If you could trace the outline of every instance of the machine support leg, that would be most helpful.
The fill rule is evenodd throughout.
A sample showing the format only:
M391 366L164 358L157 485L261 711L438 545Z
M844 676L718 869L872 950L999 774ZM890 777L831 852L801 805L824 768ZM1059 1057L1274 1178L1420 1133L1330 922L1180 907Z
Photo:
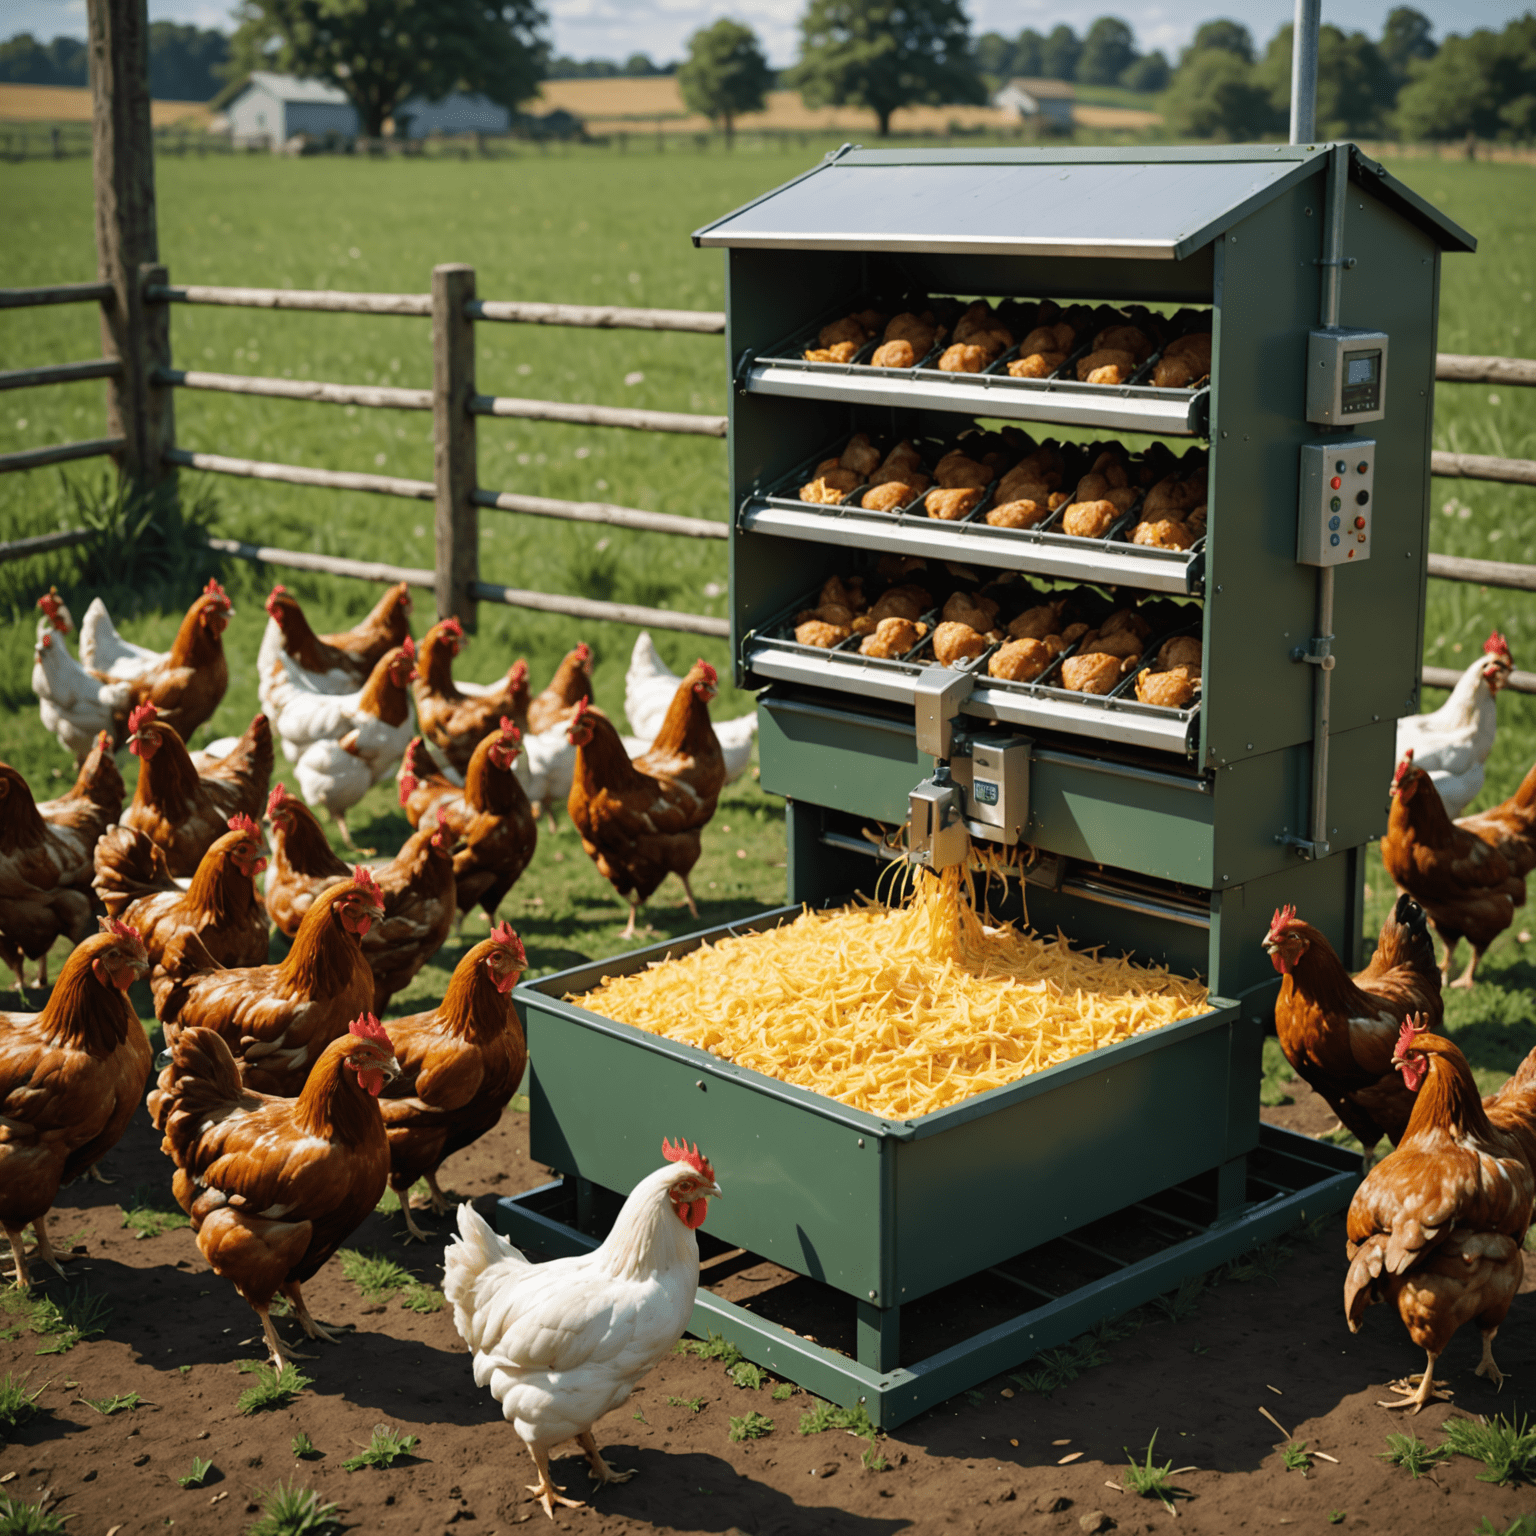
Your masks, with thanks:
M883 1308L861 1299L857 1299L857 1334L856 1357L860 1364L882 1372L894 1370L899 1366L900 1337L900 1306Z
M589 1235L595 1235L594 1228L596 1213L595 1187L591 1181L579 1175L575 1175L572 1179L575 1188L576 1208L576 1226L578 1230Z
M1216 1201L1218 1221L1232 1214L1246 1202L1247 1162L1246 1156L1239 1156L1218 1166Z

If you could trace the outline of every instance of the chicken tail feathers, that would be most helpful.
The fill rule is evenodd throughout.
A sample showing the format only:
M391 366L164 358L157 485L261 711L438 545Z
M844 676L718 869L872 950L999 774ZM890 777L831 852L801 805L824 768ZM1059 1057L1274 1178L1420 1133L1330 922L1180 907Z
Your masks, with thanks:
M196 1160L198 1143L207 1131L210 1120L222 1120L231 1110L254 1107L260 1101L242 1086L236 1061L226 1041L215 1031L194 1027L179 1034L171 1048L171 1062L162 1071L147 1100L152 1122L165 1133L164 1149L181 1168Z
M177 892L179 888L170 876L163 851L143 832L121 825L112 825L99 837L94 850L95 875L92 884L111 917L120 917L131 903L151 894Z
M167 976L178 979L184 979L202 971L223 969L207 948L199 934L189 929L177 934L166 947L161 958L161 970Z
M492 1266L509 1260L519 1267L527 1266L527 1261L519 1250L496 1232L466 1201L458 1209L458 1236L445 1248L443 1293L454 1309L455 1327L473 1350L478 1347L475 1319L477 1281Z
M1405 966L1415 971L1432 984L1437 995L1440 988L1440 975L1433 942L1423 909L1410 896L1403 894L1398 897L1391 914L1382 928L1370 971L1378 976L1393 968Z
M1355 1251L1346 1277L1344 1289L1344 1310L1351 1332L1358 1332L1365 1312L1372 1306L1384 1300L1378 1287L1384 1272L1384 1236L1377 1234L1365 1240Z

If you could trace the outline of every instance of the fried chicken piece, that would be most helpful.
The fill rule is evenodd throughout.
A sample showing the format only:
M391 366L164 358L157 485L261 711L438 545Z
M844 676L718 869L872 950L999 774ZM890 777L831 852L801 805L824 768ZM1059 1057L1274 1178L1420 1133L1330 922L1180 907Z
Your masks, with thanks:
M998 611L998 603L993 599L984 596L955 592L948 598L941 612L941 621L966 623L983 634L994 627Z
M1212 339L1210 333L1198 332L1180 337L1168 344L1153 371L1152 383L1158 387L1177 388L1191 387L1209 374L1211 369Z
M1058 370L1066 360L1068 354L1061 352L1036 352L1023 354L1008 363L1008 375L1017 378L1048 378Z
M1064 321L1051 325L1038 325L1026 335L1020 345L1021 354L1058 353L1064 355L1070 351L1076 340L1076 333L1073 327Z
M999 502L1026 500L1038 502L1043 506L1047 504L1052 488L1031 468L1022 472L1017 466L1002 477L998 485L997 496Z
M1150 522L1144 521L1137 524L1133 531L1131 541L1137 545L1176 550L1191 549L1197 537L1184 522L1166 518Z
M1156 661L1158 668L1170 670L1180 667L1191 668L1198 674L1203 666L1203 643L1193 636L1176 636L1164 642L1158 651Z
M1030 499L1019 499L996 505L985 514L985 522L990 526L1017 529L1026 529L1034 526L1049 516L1049 507L1043 503Z
M1139 660L1143 653L1144 647L1140 638L1128 630L1119 630L1107 633L1101 630L1097 636L1086 641L1077 654L1081 656L1098 655L1108 655L1123 660Z
M900 617L915 621L934 604L932 596L925 588L913 584L891 587L876 601L869 611L869 617L878 622L887 617Z
M817 618L797 625L794 632L797 643L820 648L833 648L842 641L848 639L852 633L851 628L832 625Z
M1069 645L1088 632L1089 627L1086 623L1076 622L1068 625L1062 630L1061 638L1065 644Z
M1062 686L1068 690L1100 695L1108 694L1121 680L1123 663L1118 657L1100 652L1090 654L1080 654L1068 657L1062 663Z
M915 366L918 360L927 351L919 352L912 343L904 339L882 343L871 356L870 366L880 368L907 369Z
M1142 515L1144 521L1164 517L1182 517L1206 501L1205 477L1202 471L1197 477L1176 472L1160 479L1148 492Z
M1080 479L1073 500L1078 503L1109 501L1122 513L1130 510L1137 500L1140 492L1123 484L1116 485L1108 475L1091 471Z
M957 341L965 342L1001 329L995 312L988 301L978 300L969 305L955 325L954 336Z
M1006 642L989 658L988 671L991 676L1017 682L1028 682L1039 676L1050 666L1055 654L1052 648L1041 639L1031 638L1018 638Z
M942 665L952 666L963 660L971 659L981 655L987 648L988 642L984 635L968 624L952 621L941 624L935 629L933 643L934 656Z
M861 326L869 337L873 337L885 324L888 316L883 312L870 307L862 310L853 312L850 318Z
M985 493L984 489L972 487L938 488L928 492L924 500L924 507L929 517L944 520L959 520L967 516L979 504Z
M843 364L850 363L862 345L851 341L843 341L830 347L809 349L803 354L805 360L817 362Z
M879 621L873 633L866 635L860 646L861 653L868 656L893 659L903 656L915 647L927 631L927 626L905 618L888 617Z
M888 552L880 556L876 562L875 573L879 578L895 581L910 574L927 569L927 561L921 557Z
M1108 326L1097 333L1093 340L1091 352L1107 351L1122 351L1130 354L1137 365L1143 362L1152 354L1154 347L1152 339L1138 327L1124 324Z
M1111 500L1101 500L1073 503L1066 507L1060 525L1063 532L1070 535L1087 538L1101 538L1121 515L1119 510Z
M1199 670L1181 666L1163 671L1142 670L1137 676L1136 695L1139 701L1155 706L1179 709L1186 708L1194 699L1199 687Z
M1090 352L1077 363L1076 372L1079 380L1099 384L1121 384L1127 381L1137 366L1137 360L1131 352L1123 349L1099 349Z
M817 474L815 478L800 488L799 496L802 501L810 503L836 505L841 504L860 482L861 477L847 469L835 468Z
M1010 639L1042 639L1057 632L1062 613L1066 605L1066 599L1059 600L1034 606L1022 612L1008 624L1006 632Z
M838 461L840 467L865 479L879 467L881 462L881 452L874 447L866 433L860 431L850 439Z
M818 335L818 347L829 348L842 343L853 343L856 347L861 346L869 339L871 332L853 314L823 326Z
M1143 616L1131 608L1121 608L1111 613L1098 628L1099 635L1109 635L1119 633L1131 633L1141 642L1151 635L1151 626Z
M934 476L940 486L947 489L971 487L982 488L990 484L994 477L990 466L973 458L962 449L954 449L944 455L935 467Z
M957 341L945 349L938 361L938 370L959 373L979 373L985 370L1004 349Z
M882 339L886 342L902 340L909 342L920 352L928 350L932 345L937 333L937 325L933 314L927 310L920 314L909 311L904 311L894 316L885 327Z
M819 604L823 606L831 604L845 608L852 612L860 611L868 606L863 594L862 578L856 576L845 579L834 574L824 582L819 595Z
M917 476L917 485L899 480L884 481L868 490L861 499L860 504L864 509L890 513L898 513L926 489L928 484L926 477Z
M1001 489L1006 489L1015 478L1021 483L1040 484L1049 489L1054 489L1060 486L1064 477L1065 461L1060 453L1048 447L1041 447L1017 462L1004 478Z

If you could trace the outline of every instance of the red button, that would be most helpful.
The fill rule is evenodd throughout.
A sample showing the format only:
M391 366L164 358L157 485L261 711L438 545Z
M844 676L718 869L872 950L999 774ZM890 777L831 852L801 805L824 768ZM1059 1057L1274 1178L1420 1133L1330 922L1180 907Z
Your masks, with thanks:
M1355 520L1355 527L1358 529L1363 529L1366 525L1366 521L1364 517L1357 517Z
M1330 484L1331 488L1335 490L1340 489L1341 485L1341 478L1337 476L1331 477Z

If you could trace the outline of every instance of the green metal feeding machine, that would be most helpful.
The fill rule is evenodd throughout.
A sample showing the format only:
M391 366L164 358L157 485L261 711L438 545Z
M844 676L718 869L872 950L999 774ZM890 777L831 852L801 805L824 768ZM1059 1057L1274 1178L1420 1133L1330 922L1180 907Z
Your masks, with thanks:
M684 1131L709 1151L729 1197L710 1208L707 1267L692 1326L722 1333L764 1366L890 1426L1309 1217L1347 1202L1358 1160L1257 1120L1260 1047L1277 980L1259 943L1273 908L1294 902L1349 961L1361 963L1364 844L1384 830L1396 717L1415 708L1422 646L1440 255L1473 240L1351 145L1111 150L846 151L698 232L695 243L728 251L733 634L739 679L759 694L762 786L788 800L788 897L795 907L520 987L532 1060L532 1155L565 1177L499 1208L513 1239L559 1253L591 1247L666 1135ZM886 848L866 831L907 827L910 856L936 869L964 858L967 838L1031 851L1007 898L1035 926L1204 978L1210 1010L912 1121L886 1120L619 1023L562 1000L706 940L874 888ZM989 525L979 513L957 521L800 501L797 486L853 432L945 445L978 423L1064 439L1208 446L1208 532L1185 550L1133 544L1122 521L1099 538ZM1140 600L1156 631L1201 638L1204 684L1183 709L1064 690L1052 670L1025 684L990 676L984 659L942 668L924 647L895 659L799 643L793 621L829 577L867 573L893 554L982 582L1010 572L1037 598L1072 590L1103 606ZM865 306L908 295L1155 306L1213 334L1209 378L1178 389L1153 383L1153 357L1123 384L1079 382L1071 363L1045 378L940 371L936 352L903 369L806 359L820 326ZM841 1351L721 1296L716 1278L765 1259L848 1298ZM960 1337L932 1326L932 1297L976 1320Z

